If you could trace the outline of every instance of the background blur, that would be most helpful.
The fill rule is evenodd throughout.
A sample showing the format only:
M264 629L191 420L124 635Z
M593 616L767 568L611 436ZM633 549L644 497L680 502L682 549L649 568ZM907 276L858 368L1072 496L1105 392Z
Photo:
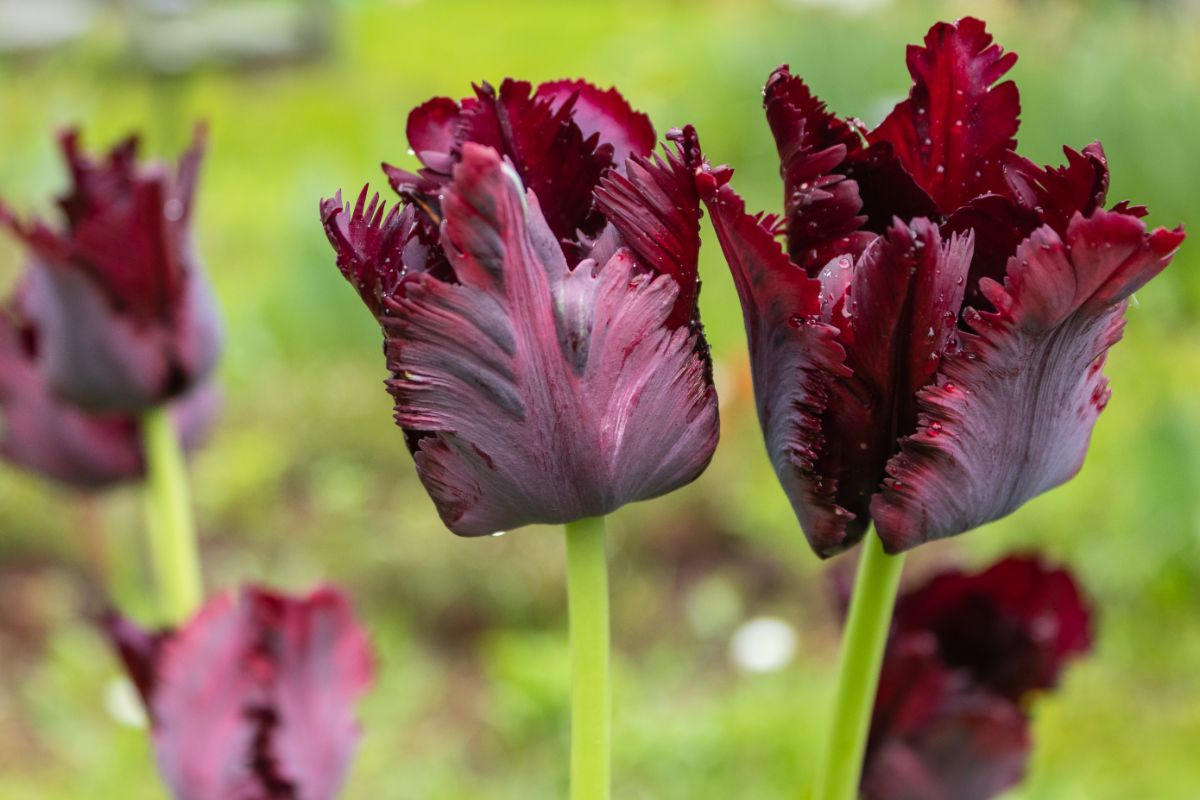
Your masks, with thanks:
M1023 96L1022 152L1057 165L1061 146L1103 139L1113 170L1112 198L1149 203L1153 224L1200 221L1196 130L1200 127L1200 12L1194 3L1143 2L983 3L700 0L672 3L347 2L0 0L0 193L18 209L45 208L65 183L52 133L61 125L80 122L92 150L142 129L150 152L175 158L197 117L210 121L211 147L200 187L196 234L227 315L229 346L221 369L227 404L219 431L192 469L210 589L253 579L299 590L326 578L348 586L379 649L380 681L363 708L365 735L345 797L408 800L559 798L565 794L567 665L561 535L554 529L525 529L500 539L459 540L441 528L391 421L378 329L336 270L317 217L319 197L382 182L379 161L412 164L402 130L408 108L437 93L461 98L476 79L585 77L616 86L663 131L692 121L713 161L731 163L750 207L779 209L782 193L759 90L771 68L788 61L836 111L875 123L908 88L903 49L938 19L978 14L1021 59L1013 72ZM611 524L617 686L615 795L622 799L788 798L809 768L832 688L838 625L831 598L854 556L821 563L810 553L765 460L750 395L739 309L717 248L705 230L703 314L717 359L725 432L712 468L688 490L617 513ZM1098 649L1069 672L1062 691L1035 704L1036 751L1028 781L1014 798L1196 798L1200 785L1200 248L1188 241L1168 272L1141 293L1107 369L1116 389L1080 477L985 530L916 551L908 578L951 564L980 566L1003 553L1033 547L1076 570L1100 608ZM101 575L124 608L147 617L139 492L122 489L89 503L0 465L0 796L7 798L161 798L136 708L105 643L85 620L102 605ZM0 281L7 287L20 263L7 241L0 250Z

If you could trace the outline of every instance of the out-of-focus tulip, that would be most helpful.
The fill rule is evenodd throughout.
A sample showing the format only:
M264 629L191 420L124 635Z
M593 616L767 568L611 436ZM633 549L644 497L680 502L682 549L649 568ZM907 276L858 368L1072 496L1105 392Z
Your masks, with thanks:
M60 139L72 180L72 189L57 201L64 221L57 229L37 219L23 221L5 207L0 207L0 221L28 246L31 289L27 312L39 330L40 365L47 384L58 397L88 411L135 414L187 393L208 378L221 348L218 316L211 290L195 256L189 225L203 145L201 132L174 172L159 163L138 164L136 136L117 145L102 161L91 160L80 149L77 131L68 131Z
M338 795L360 736L354 706L373 680L373 659L367 638L343 593L332 587L321 588L304 597L292 597L253 587L216 597L180 629L150 633L114 613L104 624L148 710L158 768L176 800L330 800Z
M1031 744L1027 708L1031 692L1054 687L1067 663L1087 652L1092 645L1092 611L1069 572L1044 565L1037 557L1010 557L977 574L945 572L899 599L876 697L862 785L866 800L987 800L1016 785L1024 775Z

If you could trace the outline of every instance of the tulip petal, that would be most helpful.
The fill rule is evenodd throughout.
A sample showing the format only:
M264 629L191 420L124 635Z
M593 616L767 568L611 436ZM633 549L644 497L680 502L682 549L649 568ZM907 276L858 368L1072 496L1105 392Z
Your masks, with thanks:
M964 316L974 334L963 334L964 352L947 360L934 384L919 392L919 431L903 440L900 452L887 464L889 477L870 507L887 551L895 553L926 541L956 534L1009 514L1028 499L1071 478L1080 468L1094 423L1110 394L1101 371L1105 353L1120 337L1126 297L1167 266L1183 237L1182 229L1147 232L1141 221L1131 214L1097 211L1090 217L1074 216L1063 238L1047 225L1032 233L1009 262L1004 286L985 279L980 288L997 310L983 315L973 311Z
M427 275L415 275L384 320L398 423L403 427L432 433L419 441L415 455L419 473L448 528L462 535L482 535L535 522L555 523L608 513L624 503L660 495L694 479L708 462L717 438L717 411L706 362L697 351L698 335L685 328L672 330L667 323L680 291L673 277L648 271L623 247L604 266L587 259L571 270L533 192L524 192L517 175L493 149L468 142L445 195L443 244L460 283L449 284Z
M69 487L80 489L100 489L142 477L144 469L137 419L126 415L88 414L54 396L38 368L36 351L45 341L26 317L30 283L26 278L8 308L0 307L0 455L12 464ZM210 385L202 385L172 403L172 413L186 451L201 445L215 420L219 404L216 390Z
M973 683L970 675L945 664L933 633L916 627L893 632L889 640L876 695L860 791L867 800L985 800L1018 783L1023 775L1030 750L1029 721L1018 705Z
M359 730L356 718L356 702L373 681L374 668L366 635L358 624L347 597L332 587L320 588L300 602L262 591L248 592L248 598L270 622L272 633L272 660L276 666L272 705L277 726L269 740L269 753L280 774L300 789L298 796L315 800L332 800L343 783L358 741Z
M597 232L603 220L594 210L592 193L603 173L613 165L613 151L597 135L587 136L573 117L580 97L561 99L552 94L544 97L533 94L530 83L506 79L497 91L485 83L476 89L476 101L464 107L459 137L463 143L477 143L491 147L510 161L524 185L538 196L550 228L558 240L574 240L579 230L589 234Z
M451 153L456 147L457 128L460 122L460 107L454 100L444 97L435 97L416 107L409 114L406 125L406 133L409 144L419 160L428 168L440 173L449 173Z
M321 215L326 234L337 255L336 263L343 276L354 286L363 301L376 317L382 316L385 309L384 298L395 296L406 273L405 244L415 236L414 210L411 206L401 210L401 205L395 205L388 211L377 193L367 202L368 187L363 187L352 210L348 204L343 204L340 192L333 198L321 200Z
M86 489L97 489L139 476L143 468L135 421L125 417L89 416L54 398L37 370L18 329L5 311L0 308L0 411L2 418L0 437L0 455L13 464L64 484Z
M1015 63L1017 56L994 44L982 21L967 16L956 23L937 23L927 33L923 46L909 46L906 60L914 82L910 93L868 137L870 142L890 141L900 162L943 212L948 214L982 193L1000 191L1003 186L1003 153L1015 148L1020 108L1017 87L1011 80L995 84Z
M206 800L250 796L259 784L251 758L257 726L247 709L267 704L271 665L264 656L252 657L257 644L254 627L247 618L246 607L227 594L213 600L186 626L163 643L159 654L158 678L150 704L157 762L164 781L178 800Z
M632 249L639 264L674 279L680 290L668 325L673 328L689 324L698 314L699 277L697 268L700 245L700 201L688 163L686 148L694 146L696 133L690 127L678 134L675 153L665 149L665 158L634 156L625 164L624 174L612 170L603 178L596 194L596 204L619 234L619 241Z
M974 253L964 292L964 307L986 307L987 301L980 288L985 278L994 281L1003 281L1008 262L1018 247L1040 224L1038 214L1030 208L1025 208L1010 198L1000 194L985 194L974 199L951 214L942 226L943 235L972 233L975 239Z
M972 235L954 236L944 243L935 224L920 218L907 225L897 219L885 235L876 239L854 264L846 256L833 261L821 272L823 320L839 329L839 341L845 350L845 363L853 374L832 380L830 400L823 419L826 442L816 466L818 473L837 481L836 503L854 514L857 520L848 528L848 538L855 541L864 533L870 506L898 437L917 430L916 392L931 381L945 355L957 350L959 310L972 251Z
M635 111L615 88L603 90L583 80L560 80L540 84L534 93L537 99L550 99L554 110L573 100L573 120L580 128L585 139L598 135L601 144L608 143L613 147L613 163L622 169L630 157L648 157L654 149L657 138L652 124L645 114Z
M1009 195L1020 207L1034 211L1041 223L1049 225L1062 236L1074 214L1079 213L1086 217L1104 205L1109 183L1107 160L1101 144L1097 141L1086 146L1080 153L1067 146L1062 147L1068 163L1062 167L1039 167L1028 159L1013 153L1006 154L1004 176Z
M945 698L935 719L907 737L890 738L882 743L867 762L861 790L864 800L989 800L1020 783L1026 771L1031 746L1028 720L1019 708L1003 699L979 691L967 691Z
M828 112L824 103L813 94L801 78L792 76L786 65L772 73L764 88L764 108L778 149L785 192L785 215L788 233L788 252L791 259L812 273L837 253L857 254L874 236L859 230L868 218L861 213L863 204L856 181L846 179L843 170L848 154L861 148L861 136L847 122Z
M785 189L785 212L789 257L812 275L838 254L856 257L888 224L895 215L907 218L934 214L936 207L897 161L886 141L865 148L862 133L855 123L834 116L800 78L793 76L785 65L773 72L764 88L764 108L777 145Z
M827 375L846 375L844 353L836 341L837 329L820 321L820 284L789 260L773 233L771 221L746 213L744 201L727 183L731 172L726 168L711 169L696 150L693 164L698 188L731 271L743 307L758 414L770 460L812 547L821 555L831 555L848 546L846 526L854 516L835 502L836 483L815 468L825 442L821 419L828 405Z

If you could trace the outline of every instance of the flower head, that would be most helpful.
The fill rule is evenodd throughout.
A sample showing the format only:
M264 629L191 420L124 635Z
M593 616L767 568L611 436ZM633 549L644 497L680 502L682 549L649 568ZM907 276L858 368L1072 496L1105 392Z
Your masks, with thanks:
M945 572L899 599L876 698L863 777L863 795L870 800L986 800L1015 785L1023 776L1030 748L1029 720L1026 709L1031 692L1053 688L1068 662L1090 650L1092 642L1092 611L1068 571L1047 566L1034 556L1007 557L981 573Z
M37 290L35 282L24 280L8 303L0 307L0 456L16 466L72 488L93 490L140 478L145 470L137 417L117 413L89 413L57 398L47 385L39 364L44 337L26 313L31 294ZM171 410L185 450L194 449L204 441L215 420L219 404L217 392L210 381L171 401Z
M150 633L114 613L104 624L148 710L159 771L176 800L291 800L332 800L343 783L359 736L354 706L374 678L370 645L343 593L327 586L299 599L254 587L215 598L181 629Z
M404 430L422 480L448 528L461 535L480 535L533 523L558 523L607 513L626 503L663 494L696 478L708 463L718 438L717 410L707 350L698 319L699 200L687 162L695 134L680 131L662 156L653 156L654 130L614 92L571 80L539 85L507 80L497 90L485 84L465 101L436 98L413 110L408 120L408 138L423 166L417 174L385 168L404 203L388 211L364 189L352 209L338 198L322 202L323 220L340 268L383 327L397 421Z
M28 312L39 328L43 350L42 365L48 385L56 395L88 411L136 413L180 395L204 380L213 369L220 346L219 324L212 294L195 258L188 227L203 145L200 133L173 175L161 164L140 165L137 159L138 140L134 136L117 145L102 162L90 159L80 149L77 131L69 131L60 138L72 181L72 189L57 201L64 221L58 230L39 220L23 221L0 205L0 219L28 248L32 279L44 285Z
M982 22L969 18L936 25L907 55L913 90L875 130L833 115L786 66L773 72L764 91L765 112L778 146L785 191L784 216L751 216L728 183L731 172L696 160L692 166L735 279L745 314L760 417L773 464L814 549L825 557L855 544L873 520L889 553L962 532L1011 513L1028 499L1069 479L1080 469L1094 422L1110 396L1101 368L1107 351L1119 339L1127 297L1165 268L1184 236L1182 229L1146 231L1143 208L1121 203L1105 211L1108 165L1098 142L1067 154L1065 167L1040 167L1015 152L1019 107L1016 84L1000 80L1016 59L993 43Z

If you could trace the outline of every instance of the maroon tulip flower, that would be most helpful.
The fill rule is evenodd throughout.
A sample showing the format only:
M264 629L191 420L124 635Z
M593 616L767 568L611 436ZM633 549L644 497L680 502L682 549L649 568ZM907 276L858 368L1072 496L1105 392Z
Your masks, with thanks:
M254 587L213 599L183 628L150 634L115 613L104 624L148 710L159 770L175 799L182 800L329 800L338 794L352 759L359 733L354 706L374 678L370 645L344 594L327 586L299 599Z
M87 413L53 395L40 369L39 358L43 337L25 313L31 286L27 281L6 306L0 306L0 456L15 466L72 488L91 491L142 478L145 468L137 418L128 415ZM209 382L170 402L184 450L193 450L203 443L215 420L219 405L218 392Z
M482 535L531 523L559 523L605 514L628 502L657 496L692 481L706 467L718 439L718 417L707 348L698 320L699 201L682 138L661 156L651 156L656 134L644 115L633 111L619 94L580 82L528 83L506 80L497 91L486 84L461 103L438 97L415 109L408 118L408 138L423 167L418 174L385 168L403 203L388 211L364 189L353 209L338 198L322 202L322 216L340 268L383 327L397 422L404 430L421 478L448 528L461 535Z
M32 281L43 285L29 311L40 332L41 361L48 385L57 396L89 411L134 414L186 393L210 375L221 345L215 302L193 250L188 222L204 144L200 133L173 175L161 164L138 165L136 136L117 145L103 161L93 161L80 151L77 132L69 131L61 138L73 188L57 202L64 220L58 231L40 220L22 221L0 205L0 220L28 246Z
M1017 784L1024 775L1030 749L1029 721L1026 710L1030 692L1053 688L1067 663L1091 649L1092 611L1068 571L1048 567L1035 557L1010 557L977 574L943 573L900 599L880 679L863 776L863 795L870 800L986 800Z
M1094 423L1110 394L1101 371L1106 352L1120 337L1127 298L1165 267L1184 237L1182 229L1146 231L1142 208L1121 203L1105 211L1108 166L1099 143L1067 152L1066 167L1040 167L1014 152L1019 109L1016 85L999 81L1016 59L993 43L980 20L938 24L907 55L913 90L875 130L831 114L801 80L782 68L773 73L764 91L767 118L778 146L785 189L784 217L749 215L728 182L731 170L692 163L743 302L762 428L774 466L814 550L826 557L857 543L872 519L889 553L965 531L1011 513L1028 499L1069 479L1080 468Z

